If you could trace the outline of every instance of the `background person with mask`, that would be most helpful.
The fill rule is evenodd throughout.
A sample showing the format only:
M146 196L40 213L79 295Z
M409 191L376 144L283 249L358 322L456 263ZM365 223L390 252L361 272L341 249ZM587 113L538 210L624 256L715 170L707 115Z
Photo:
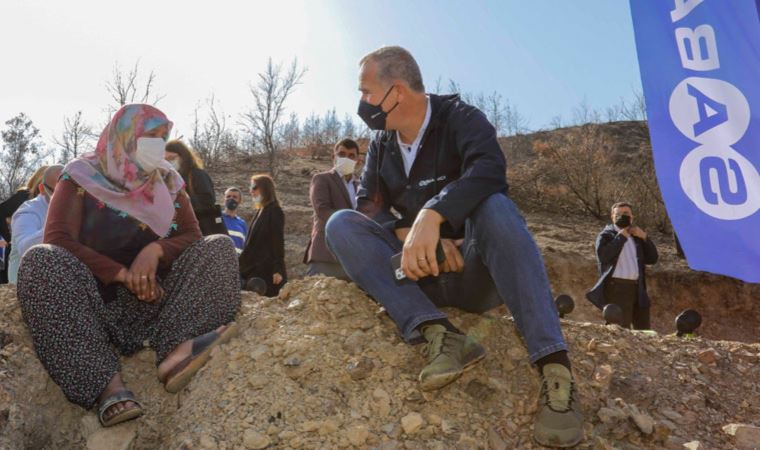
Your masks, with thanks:
M253 278L260 278L265 281L267 287L265 295L269 297L277 296L281 288L287 280L287 276L284 258L284 227L285 223L284 214L276 195L274 182L269 175L260 174L251 176L250 192L256 209L250 224L245 246L239 257L239 267L243 286L247 285L248 281Z
M600 277L595 285L586 295L587 299L600 309L610 303L618 305L622 310L622 326L627 329L632 325L634 329L650 329L650 300L647 293L645 275L645 265L655 264L658 259L658 253L654 243L640 227L633 225L634 217L630 203L620 202L614 204L611 209L611 216L613 223L606 226L597 237L595 245Z
M311 181L310 190L310 199L314 209L313 224L310 241L306 249L303 262L308 265L307 275L325 275L349 281L350 279L334 256L327 247L325 240L325 225L332 214L341 209L356 209L357 203L356 196L358 182L354 177L354 173L359 156L359 148L357 143L353 140L347 138L338 142L334 147L333 160L334 166L331 170L314 175Z
M223 219L228 234L232 239L238 254L242 253L247 233L247 226L244 220L239 217L236 212L242 200L242 192L236 187L229 187L225 192L225 208L223 212Z
M39 193L36 197L23 203L13 215L11 223L12 243L9 256L8 283L16 283L19 265L22 257L27 250L34 245L42 243L45 223L49 202L63 168L60 164L46 167L37 189Z
M175 169L182 177L186 184L185 188L190 197L192 207L198 221L203 236L214 234L227 234L222 217L221 208L216 202L214 186L211 178L203 168L203 162L186 144L178 139L169 141L166 145L165 159L170 162Z

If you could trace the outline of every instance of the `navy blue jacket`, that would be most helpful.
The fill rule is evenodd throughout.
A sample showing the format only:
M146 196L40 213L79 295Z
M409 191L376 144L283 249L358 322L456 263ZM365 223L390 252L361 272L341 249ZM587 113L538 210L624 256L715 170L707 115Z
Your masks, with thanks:
M405 172L401 153L395 131L382 131L375 134L370 143L358 193L358 210L372 218L391 231L397 228L410 227L421 209L428 208L436 211L448 220L441 226L441 237L458 238L464 235L464 222L481 202L493 193L507 193L506 161L498 142L494 128L480 110L460 100L458 95L440 96L430 94L431 117L408 178ZM396 217L391 211L391 206L401 217Z
M601 310L608 302L604 298L604 284L613 273L619 256L628 238L618 233L613 225L609 224L600 233L596 240L595 246L600 277L594 287L586 294L586 298ZM637 237L633 237L636 247L636 252L639 271L638 294L639 307L650 307L650 301L646 288L645 265L651 265L656 263L658 259L658 253L652 239L643 240Z

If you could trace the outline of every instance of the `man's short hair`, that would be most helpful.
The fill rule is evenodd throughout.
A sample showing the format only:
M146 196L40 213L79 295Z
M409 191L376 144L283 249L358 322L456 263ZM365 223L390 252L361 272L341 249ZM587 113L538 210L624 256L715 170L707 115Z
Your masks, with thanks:
M625 207L627 207L631 209L632 212L633 210L632 206L630 203L626 202L618 202L614 204L613 204L611 208L611 213L613 213L616 208Z
M348 138L344 138L337 142L334 147L334 151L337 151L339 147L343 147L347 149L356 149L358 155L359 151L359 146L357 142L352 139Z
M369 61L374 62L377 66L377 76L380 81L384 83L390 83L394 80L402 80L408 83L409 87L418 92L424 92L425 90L419 66L409 51L399 46L384 46L364 56L360 61L359 66L363 65Z
M239 193L242 198L242 192L239 188L235 187L228 187L225 191L225 195L229 192L235 192Z

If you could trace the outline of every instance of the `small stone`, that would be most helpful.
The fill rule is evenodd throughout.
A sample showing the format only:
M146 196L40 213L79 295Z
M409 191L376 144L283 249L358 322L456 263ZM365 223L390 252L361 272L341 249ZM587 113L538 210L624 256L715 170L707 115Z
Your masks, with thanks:
M423 417L419 413L413 412L408 414L401 419L401 423L405 433L409 435L414 433L420 429L424 423Z
M719 354L717 352L714 348L707 348L707 349L700 351L697 355L698 360L702 363L708 365L715 364L719 358Z
M364 445L369 435L368 426L361 424L357 424L349 427L346 431L346 436L350 443L355 446L360 447Z
M372 374L374 367L374 365L371 359L365 357L361 357L358 361L353 361L348 364L347 370L352 380L357 381L368 378Z
M733 423L723 427L723 431L727 434L733 436L735 439L735 444L741 449L752 449L760 447L760 427L750 425Z
M441 423L441 428L443 433L448 435L456 433L459 431L459 427L454 423L444 419Z
M631 418L637 426L643 433L648 435L652 433L654 429L654 422L652 418L648 414L642 413L632 414Z
M442 419L441 417L435 414L429 414L427 418L429 423L436 426L440 426Z
M324 436L332 433L338 430L338 425L333 419L328 419L321 422L320 426L318 431L319 435Z
M217 447L217 443L215 439L211 436L207 434L204 434L200 437L199 442L201 448L206 449L216 449Z
M104 428L90 435L87 439L87 450L129 450L132 446L134 440L136 436L136 426L134 422L121 426L108 428Z
M251 449L255 450L267 448L271 444L271 440L267 435L259 433L253 430L249 429L244 432L243 439L243 444L246 449Z
M260 389L268 385L271 381L265 376L252 374L248 376L248 384L254 389Z
M602 407L597 411L597 415L603 423L616 423L626 418L627 414L619 408Z
M488 438L489 448L493 450L507 450L508 447L507 444L498 432L491 426L488 431Z
M689 450L703 450L704 447L702 446L700 441L691 441L683 444L683 447Z

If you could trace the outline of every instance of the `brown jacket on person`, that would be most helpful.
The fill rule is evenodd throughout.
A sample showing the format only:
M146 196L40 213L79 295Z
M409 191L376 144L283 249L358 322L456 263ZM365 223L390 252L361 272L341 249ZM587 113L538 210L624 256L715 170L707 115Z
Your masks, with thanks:
M344 179L334 169L329 171L320 173L313 176L310 186L310 198L314 211L311 238L305 252L303 262L307 264L314 261L319 262L338 262L329 250L325 241L325 226L332 213L342 209L354 209ZM358 190L358 184L357 180L352 181Z

